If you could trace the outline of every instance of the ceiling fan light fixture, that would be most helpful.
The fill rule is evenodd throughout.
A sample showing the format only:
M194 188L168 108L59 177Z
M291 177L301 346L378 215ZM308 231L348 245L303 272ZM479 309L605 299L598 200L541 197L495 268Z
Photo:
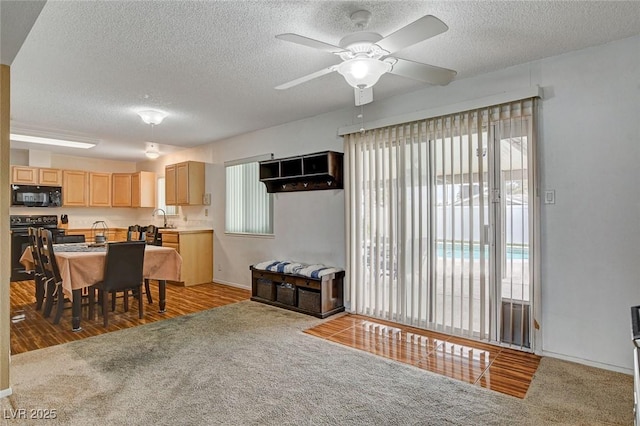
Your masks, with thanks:
M381 76L385 73L390 71L392 67L390 63L367 57L359 57L344 62L339 65L337 70L345 79L350 86L362 89L371 87L376 84Z
M155 159L159 158L160 154L158 150L154 144L151 144L147 149L145 152L146 157L150 159Z
M143 111L139 111L138 114L145 123L153 125L159 125L168 114L164 112L155 110L145 110Z

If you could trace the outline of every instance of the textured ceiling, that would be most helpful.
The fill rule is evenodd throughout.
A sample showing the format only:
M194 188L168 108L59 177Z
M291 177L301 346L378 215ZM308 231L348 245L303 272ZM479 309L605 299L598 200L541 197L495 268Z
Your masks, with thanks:
M449 25L449 31L396 53L398 57L457 70L457 80L506 67L640 34L640 2L526 1L442 1L346 2L314 1L127 1L79 2L48 0L12 65L12 127L60 136L72 136L101 140L98 146L89 150L57 150L62 153L138 161L144 159L145 141L153 140L166 153L353 105L353 91L336 72L282 92L272 87L339 62L335 55L275 39L276 34L291 32L335 44L346 34L356 31L348 16L361 8L373 13L367 30L387 35L426 14L433 14ZM374 89L374 100L422 88L425 84L393 75L384 75ZM152 130L140 120L134 111L152 107L170 113L163 123ZM13 147L27 147L14 142Z

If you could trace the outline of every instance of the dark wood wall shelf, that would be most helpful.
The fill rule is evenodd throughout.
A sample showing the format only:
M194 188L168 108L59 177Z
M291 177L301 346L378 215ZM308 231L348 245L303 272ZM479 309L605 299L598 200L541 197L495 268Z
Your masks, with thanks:
M261 161L259 170L261 182L265 183L268 193L334 189L343 189L343 153L331 151L325 151L306 155Z
M345 310L343 303L343 291L344 271L326 275L318 279L297 275L258 270L251 267L252 275L252 293L251 300L260 302L322 318L326 317Z

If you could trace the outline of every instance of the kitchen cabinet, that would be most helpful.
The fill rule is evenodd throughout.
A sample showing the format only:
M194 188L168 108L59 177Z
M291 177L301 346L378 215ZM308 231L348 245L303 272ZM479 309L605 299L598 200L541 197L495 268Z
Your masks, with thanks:
M11 166L11 183L18 185L30 185L59 186L63 188L63 206L120 207L156 207L156 173L143 171L134 173L102 173L79 170L67 170L21 166Z
M62 186L62 171L58 169L44 168L21 166L12 166L11 181L12 184L32 185Z
M138 172L136 173L116 173L112 174L112 207L156 207L156 174L152 172Z
M182 280L179 284L186 286L190 286L199 284L212 282L213 276L213 230L209 229L188 229L184 230L170 229L160 229L162 242L162 246L174 248L178 251L182 258Z
M132 175L129 173L114 173L112 176L112 196L111 205L114 207L132 207Z
M176 194L176 165L168 165L165 169L165 205L177 205Z
M88 206L88 176L87 172L76 170L63 170L63 206Z
M188 161L167 166L165 169L165 200L167 205L202 205L205 188L205 163L193 161Z
M107 239L107 242L127 241L127 228L110 228L106 231L105 235ZM87 243L95 243L95 235L96 230L89 228L74 228L72 229L66 229L65 232L66 235L84 235ZM102 234L102 228L98 231Z
M94 207L111 207L111 173L97 173L89 172L89 206Z
M132 200L131 207L156 207L156 185L157 178L155 173L142 171L131 175L131 198Z
M37 184L38 174L37 168L32 167L16 166L12 166L12 177L11 182L12 184L35 185Z
M58 169L42 168L38 168L38 181L39 185L54 186L62 186L62 170Z

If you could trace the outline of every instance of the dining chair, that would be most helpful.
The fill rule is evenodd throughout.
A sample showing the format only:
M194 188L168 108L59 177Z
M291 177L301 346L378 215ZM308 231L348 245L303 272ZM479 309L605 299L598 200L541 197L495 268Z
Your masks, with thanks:
M140 295L142 289L144 254L146 245L144 241L128 241L122 242L108 243L105 261L105 267L103 280L89 287L89 318L94 319L95 315L94 311L95 291L98 290L98 298L102 303L102 310L104 327L108 327L108 311L107 307L110 293L114 298L116 292L125 291L124 304L124 309L128 312L128 299L127 295L129 290L137 290ZM138 302L139 318L143 319L143 305L142 298L138 296Z
M40 253L38 247L38 229L33 227L28 227L28 239L33 259L34 265L35 296L36 298L36 310L41 310L44 301L46 276L40 257Z
M148 225L146 228L145 235L145 239L147 243L147 244L154 245L156 244L157 236L157 227L154 225Z
M128 226L127 241L146 241L146 227L142 227L138 225ZM149 279L144 278L144 281L146 297L149 304L153 304L153 300L151 295L150 288ZM137 296L134 290L133 294L136 298Z
M127 240L128 241L140 241L145 239L145 235L142 231L142 228L138 225L133 225L128 227Z
M55 255L51 230L40 228L38 232L37 246L39 250L40 258L45 276L46 284L45 307L43 313L44 317L48 318L55 302L56 305L56 311L53 322L55 324L59 324L64 308L65 298L62 289L62 281Z

